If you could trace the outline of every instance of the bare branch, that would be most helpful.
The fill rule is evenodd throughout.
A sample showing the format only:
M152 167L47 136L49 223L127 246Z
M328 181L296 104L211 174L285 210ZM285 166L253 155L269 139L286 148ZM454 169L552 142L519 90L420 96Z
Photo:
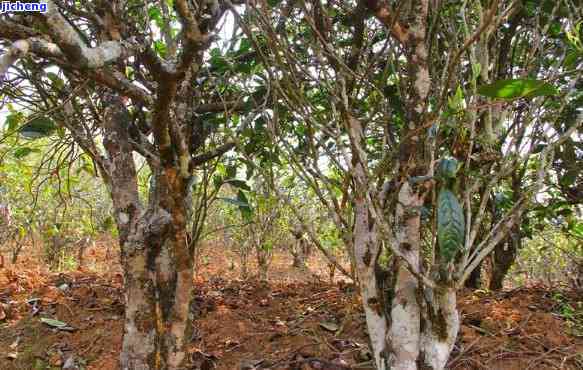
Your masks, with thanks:
M392 36L399 41L403 45L407 43L409 39L410 35L406 28L401 25L397 20L398 15L399 11L394 11L390 8L388 4L384 4L379 0L366 0L366 5L373 13L376 18L384 25L390 30ZM403 0L401 3L405 3Z
M80 67L93 69L102 67L116 60L125 58L135 53L139 47L128 42L114 41L107 41L96 47L89 47L67 20L61 15L57 6L53 1L47 0L48 8L47 12L43 14L47 27L51 30L51 35L72 64Z
M64 57L63 53L57 45L40 38L30 38L16 41L9 47L7 52L0 56L0 83L3 77L11 66L19 59L26 56L31 52L38 55L46 57Z
M202 164L225 153L234 148L236 144L234 141L230 141L212 150L197 156L192 159L191 164L195 166Z

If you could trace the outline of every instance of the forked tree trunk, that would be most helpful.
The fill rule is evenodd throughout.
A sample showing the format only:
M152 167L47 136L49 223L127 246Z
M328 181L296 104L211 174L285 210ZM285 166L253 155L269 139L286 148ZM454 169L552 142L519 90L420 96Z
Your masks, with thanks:
M150 191L150 203L147 210L137 221L122 246L122 260L124 271L126 313L124 327L124 336L120 361L123 369L133 370L184 369L187 358L187 346L191 334L193 317L190 310L193 286L193 251L188 245L186 228L187 208L185 203L186 189L185 182L173 168L167 168L155 174L155 184Z
M187 214L186 196L188 180L180 176L176 168L169 166L157 168L152 175L154 179L147 208L143 209L138 195L137 175L127 131L128 113L119 98L112 97L104 121L104 146L108 155L107 167L100 168L113 200L115 218L119 232L122 265L124 272L124 288L125 308L124 334L119 366L123 370L173 370L184 369L187 358L187 346L190 336L192 317L189 310L193 285L193 251L188 245L186 224Z
M435 290L421 285L418 280L407 268L404 262L395 260L388 274L388 278L382 279L376 272L376 259L380 250L378 235L370 219L366 204L362 198L356 197L355 204L356 219L354 232L355 242L355 255L357 261L360 285L369 336L377 370L392 370L444 369L456 339L460 325L458 312L456 306L456 293L454 287L440 286ZM420 214L410 210L419 209L420 199L411 190L408 184L404 184L399 195L399 205L396 212L397 218L396 224L400 227L396 235L399 249L415 267L419 269L420 235Z

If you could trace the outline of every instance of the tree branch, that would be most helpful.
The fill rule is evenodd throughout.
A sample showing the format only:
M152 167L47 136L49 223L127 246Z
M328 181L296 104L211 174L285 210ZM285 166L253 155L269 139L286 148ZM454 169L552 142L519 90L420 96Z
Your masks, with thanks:
M384 25L390 30L392 36L399 41L403 45L407 43L409 39L409 32L402 26L397 22L398 11L394 11L390 8L388 4L383 3L379 0L365 0L366 5L368 9L372 11L375 17Z
M42 35L39 32L33 29L5 19L0 19L0 37L11 40L15 40L24 39L32 37L37 37Z
M232 101L230 102L223 102L200 104L194 108L194 111L199 114L208 113L219 113L229 111L243 111L248 107L248 103L240 101Z
M192 166L197 166L204 163L225 153L236 146L236 142L230 141L216 148L215 149L194 157L191 162Z
M186 41L181 54L179 63L176 67L176 74L183 74L191 65L202 45L206 44L209 40L209 36L202 33L199 27L199 25L186 0L175 0L174 5L175 9L179 16L183 29L183 36Z
M64 57L63 53L57 45L40 38L30 38L16 41L9 47L7 52L0 56L0 82L2 82L3 77L11 66L19 59L26 56L31 52L40 56L49 57Z
M118 41L107 41L96 47L88 47L85 42L65 17L60 14L58 7L52 0L47 0L48 7L47 12L43 14L47 27L51 30L51 35L72 64L80 67L93 69L100 68L113 61L133 55L139 47L128 42Z

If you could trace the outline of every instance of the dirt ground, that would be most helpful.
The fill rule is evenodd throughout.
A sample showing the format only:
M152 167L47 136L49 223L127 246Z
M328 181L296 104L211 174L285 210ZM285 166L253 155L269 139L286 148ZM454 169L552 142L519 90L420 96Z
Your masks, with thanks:
M191 369L217 370L260 369L321 369L326 370L371 369L364 319L354 286L339 278L331 284L327 279L328 273L322 261L315 257L310 258L308 272L291 269L291 259L283 253L277 254L271 267L270 283L238 279L237 261L233 254L216 245L208 245L203 252L199 272L195 281L196 295L194 308L198 317L191 343ZM18 264L0 269L0 370L82 369L103 370L118 369L117 362L122 337L123 305L121 293L121 275L114 250L106 240L87 251L85 268L59 273L47 271L33 254L23 257ZM542 287L528 287L498 293L482 292L465 292L459 297L463 326L448 366L449 369L583 369L583 338L575 324L583 312L583 297L572 292Z

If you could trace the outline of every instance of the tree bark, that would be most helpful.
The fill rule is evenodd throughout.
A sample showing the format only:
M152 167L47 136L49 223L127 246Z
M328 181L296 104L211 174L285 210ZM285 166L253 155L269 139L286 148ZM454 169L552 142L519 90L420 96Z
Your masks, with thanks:
M292 267L301 270L307 270L306 260L306 256L300 249L293 253L293 260Z
M304 237L303 233L300 231L298 231L293 233L295 240L290 248L293 259L292 267L302 270L307 270L306 261L310 252L309 247L308 241Z
M124 327L124 337L120 361L122 369L134 370L183 369L187 358L187 346L191 332L193 316L189 309L192 295L193 258L177 258L184 244L186 229L181 232L172 225L167 229L177 232L176 237L166 234L146 236L143 231L156 224L151 223L143 225L123 246L123 262L125 282L125 297L126 311Z
M377 370L389 369L386 356L387 352L387 340L388 324L385 309L386 302L382 299L381 290L378 286L378 282L375 273L375 266L380 247L377 238L376 231L371 229L367 206L364 197L358 194L355 197L354 250L358 279L363 305L369 337L371 344L371 349Z
M180 176L175 168L170 167L155 172L155 185L151 188L150 203L147 210L122 248L122 260L126 277L126 318L124 330L124 339L121 357L122 368L131 370L138 369L183 369L187 360L187 345L191 334L193 317L190 311L193 285L193 251L189 246L187 238L187 206L185 202L187 191L186 181Z
M148 207L144 210L140 201L137 183L137 175L127 131L129 115L119 97L111 97L108 102L109 106L104 117L104 146L108 155L107 166L102 166L101 171L112 197L121 250L121 261L124 272L124 288L125 308L124 334L119 366L124 370L134 370L183 369L187 360L187 345L190 337L192 317L189 310L193 284L193 250L188 246L186 222L188 206L185 201L188 180L179 175L178 170L171 166L154 169Z
M520 226L520 222L513 225L507 238L498 244L496 245L492 258L492 272L489 284L489 289L494 291L503 289L504 280L508 272L514 263L516 259L518 251L521 248L522 242ZM522 169L519 174L518 172L513 173L512 179L513 201L517 202L520 198L522 194L522 182L521 180L524 176L524 169Z
M466 288L472 289L473 290L480 289L482 284L482 280L481 271L482 263L480 263L471 273L469 277L464 284Z
M256 253L257 261L259 276L260 281L268 281L268 272L272 253L271 250L266 249L260 245L255 247Z
M434 289L421 285L418 278L408 270L404 262L394 259L390 269L383 274L379 274L376 259L380 250L379 236L369 216L368 210L364 201L355 197L355 213L354 243L360 286L367 326L376 367L379 370L407 370L428 369L437 370L444 369L455 342L460 326L459 316L456 306L456 288L443 284ZM414 267L420 268L419 252L420 248L420 215L412 209L418 209L420 200L408 184L404 184L399 195L399 205L396 212L400 228L396 234L398 247Z
M504 280L510 269L514 263L518 251L520 247L521 241L519 236L512 232L509 238L498 244L496 246L492 255L492 267L491 278L489 284L489 289L494 291L503 289ZM515 231L518 227L514 227Z

